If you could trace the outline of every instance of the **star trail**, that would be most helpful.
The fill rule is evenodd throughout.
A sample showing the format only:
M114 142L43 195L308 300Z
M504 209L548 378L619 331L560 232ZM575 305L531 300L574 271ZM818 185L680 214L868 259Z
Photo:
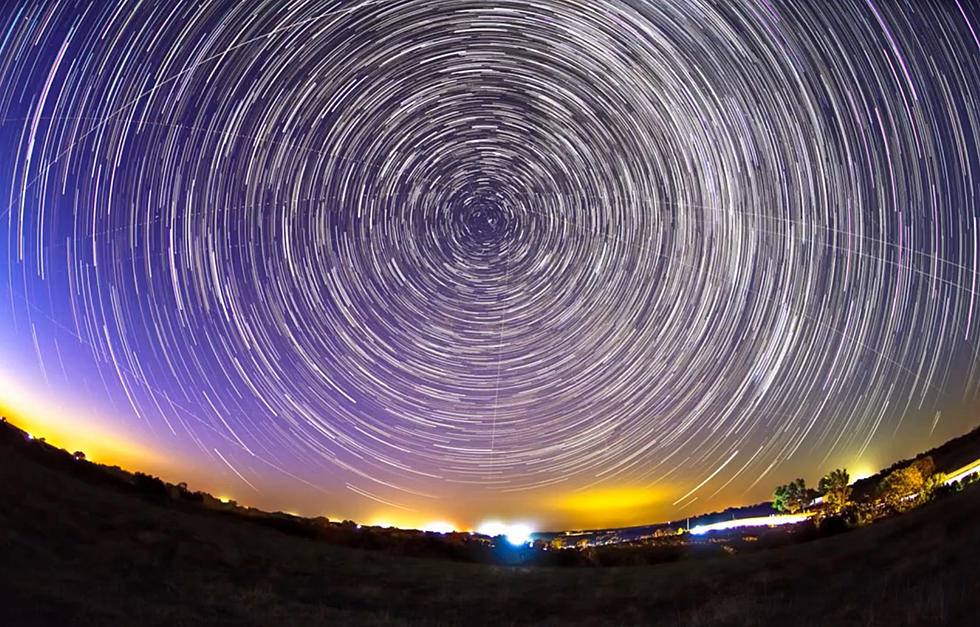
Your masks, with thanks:
M527 513L536 524L649 522L766 497L775 483L800 475L815 478L834 464L888 464L977 425L980 331L980 158L980 5L970 1L499 1L462 0L155 2L8 2L0 19L0 264L0 376L71 408L56 419L80 432L99 425L166 458L161 471L246 501L367 518L380 515L474 526L486 517ZM618 509L583 514L609 490L632 491Z

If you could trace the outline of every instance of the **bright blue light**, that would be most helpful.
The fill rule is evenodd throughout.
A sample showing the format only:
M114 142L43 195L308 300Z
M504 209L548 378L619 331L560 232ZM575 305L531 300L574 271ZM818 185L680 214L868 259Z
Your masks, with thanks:
M506 534L506 539L511 545L518 546L529 543L531 539L532 530L530 526L522 524L516 524L508 526Z

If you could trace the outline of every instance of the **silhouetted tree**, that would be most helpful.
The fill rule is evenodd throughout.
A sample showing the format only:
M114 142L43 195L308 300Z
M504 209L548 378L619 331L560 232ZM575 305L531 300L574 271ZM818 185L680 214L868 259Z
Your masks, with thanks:
M840 513L847 505L851 494L850 479L848 472L844 469L836 469L820 479L819 486L819 490L823 497L823 502L827 510L832 513Z
M935 466L932 456L927 455L915 460L912 464L919 472L922 478L925 479L931 477L935 472Z
M943 473L936 473L926 478L920 491L917 498L918 504L923 504L938 496L944 485L946 477Z
M775 489L773 503L774 508L781 512L796 513L805 510L810 501L804 479L800 478L787 484L779 486Z
M787 485L780 485L775 488L773 496L773 506L778 512L782 513L789 510L789 493Z
M161 479L142 473L138 472L134 475L136 488L144 495L156 499L164 499L168 497L166 485Z
M901 512L909 509L917 504L916 498L923 488L926 480L922 475L918 466L914 463L908 466L894 470L882 481L879 487L879 501L890 509Z

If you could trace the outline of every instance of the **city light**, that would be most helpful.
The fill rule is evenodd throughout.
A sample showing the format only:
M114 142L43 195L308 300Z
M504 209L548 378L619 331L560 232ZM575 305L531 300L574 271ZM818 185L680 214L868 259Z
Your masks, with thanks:
M507 541L514 546L518 546L529 543L531 540L532 529L529 525L523 524L516 524L508 526L505 536Z
M798 523L807 520L810 514L787 514L781 515L736 519L703 525L699 525L691 529L690 533L694 535L702 535L708 532L738 528L742 527L775 526Z
M979 459L950 473L943 483L948 485L949 484L959 481L973 473L980 471L980 459Z
M452 533L456 530L452 524L442 521L436 521L425 524L422 529L423 531L444 534Z
M499 521L488 521L477 527L477 533L491 537L496 537L503 536L511 545L518 546L525 544L531 541L531 536L533 529L530 525L523 523L506 524Z
M477 533L485 536L494 537L506 535L507 527L504 523L497 521L488 521L477 527Z

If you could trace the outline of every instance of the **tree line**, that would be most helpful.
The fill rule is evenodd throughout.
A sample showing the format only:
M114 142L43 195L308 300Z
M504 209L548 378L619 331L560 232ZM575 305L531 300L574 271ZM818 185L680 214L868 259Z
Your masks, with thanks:
M814 511L818 519L832 516L843 518L848 524L864 524L883 517L907 511L945 494L961 490L963 486L978 480L976 472L960 481L946 484L947 476L936 471L932 456L926 455L904 465L893 469L880 480L867 497L852 499L853 487L848 471L844 468L838 468L821 477L817 489L808 489L803 477L776 487L773 494L773 507L779 512L793 514Z

